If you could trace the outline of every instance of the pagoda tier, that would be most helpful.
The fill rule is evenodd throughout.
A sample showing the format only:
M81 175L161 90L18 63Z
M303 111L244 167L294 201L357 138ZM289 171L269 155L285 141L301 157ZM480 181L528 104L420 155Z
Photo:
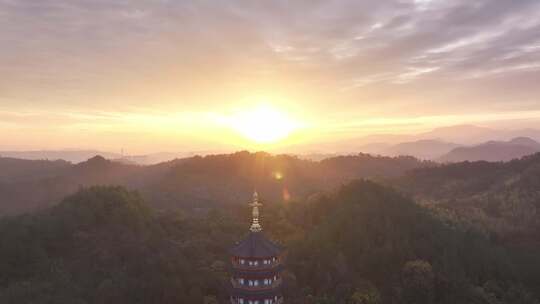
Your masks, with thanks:
M238 243L230 250L231 260L230 299L232 304L278 304L283 303L282 288L282 281L281 272L283 267L282 262L283 259L282 248L264 237L262 232L262 228L258 221L258 209L261 205L258 201L256 193L254 196L253 211L253 222L249 233L242 241Z

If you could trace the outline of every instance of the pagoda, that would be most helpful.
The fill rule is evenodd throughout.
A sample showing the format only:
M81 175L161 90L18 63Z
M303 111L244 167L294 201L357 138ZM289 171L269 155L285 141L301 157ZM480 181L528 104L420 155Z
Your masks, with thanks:
M239 242L230 250L232 271L231 277L230 300L232 304L279 304L283 303L283 297L281 289L282 283L281 275L283 254L282 248L269 240L262 234L262 227L259 222L259 209L262 205L258 200L257 191L253 196L253 201L250 205L252 208L252 222L249 233L243 240Z

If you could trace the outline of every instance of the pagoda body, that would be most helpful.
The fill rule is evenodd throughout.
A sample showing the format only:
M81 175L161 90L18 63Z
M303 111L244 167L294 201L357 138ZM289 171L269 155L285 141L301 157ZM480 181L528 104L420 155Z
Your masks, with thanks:
M232 304L279 304L283 303L283 298L281 290L282 280L281 275L283 254L280 247L264 237L261 226L259 223L259 212L258 208L263 205L258 202L257 192L254 193L254 201L250 205L253 209L253 221L248 235L231 249L231 269L232 267L230 300Z

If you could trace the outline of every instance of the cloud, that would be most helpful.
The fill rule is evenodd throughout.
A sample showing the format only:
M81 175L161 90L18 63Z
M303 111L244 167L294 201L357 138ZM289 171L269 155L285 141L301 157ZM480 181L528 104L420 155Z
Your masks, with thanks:
M246 0L215 1L125 0L114 1L96 0L0 0L0 74L9 76L0 78L0 106L7 108L28 107L67 108L74 111L89 111L97 107L112 111L141 106L158 108L166 111L169 106L194 111L209 111L219 104L262 92L276 92L289 97L320 116L335 108L337 116L343 109L363 115L392 116L406 108L410 115L438 115L448 111L481 111L487 107L497 110L510 108L512 104L527 104L527 110L540 109L539 93L540 33L540 3L536 0L509 1L505 0L410 0L363 1L351 0L252 1Z

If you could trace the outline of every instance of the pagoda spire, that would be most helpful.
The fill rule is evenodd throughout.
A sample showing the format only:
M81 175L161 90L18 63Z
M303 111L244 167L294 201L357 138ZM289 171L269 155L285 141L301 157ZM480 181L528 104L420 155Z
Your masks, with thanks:
M259 222L259 209L262 205L259 200L256 190L253 195L253 199L249 206L252 207L252 222L250 231L244 239L236 244L230 249L231 259L231 272L229 289L230 299L230 304L283 304L283 297L282 286L283 280L282 276L284 252L282 248L265 237Z
M252 223L250 229L250 231L254 232L258 232L262 231L262 227L259 222L259 209L262 205L258 200L258 194L256 190L253 195L253 203L249 204L252 208Z

